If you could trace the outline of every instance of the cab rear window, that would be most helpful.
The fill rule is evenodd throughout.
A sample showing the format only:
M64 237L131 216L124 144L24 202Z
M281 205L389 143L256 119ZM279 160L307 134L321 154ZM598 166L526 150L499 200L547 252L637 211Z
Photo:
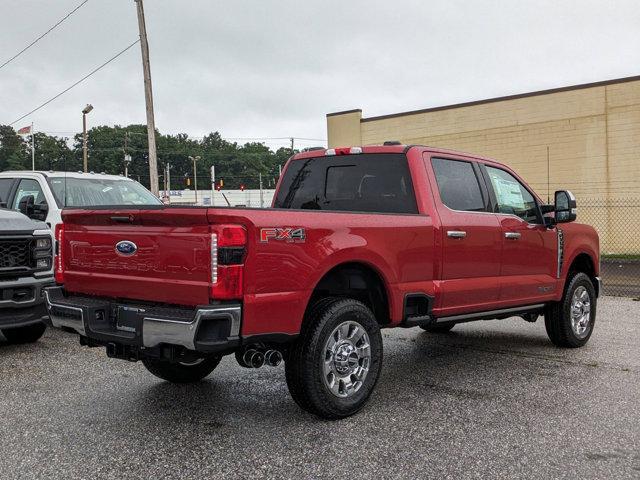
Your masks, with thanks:
M408 166L406 156L402 154L358 154L360 155L328 156L292 161L286 170L274 204L275 208L345 211L381 213L418 213L414 191Z

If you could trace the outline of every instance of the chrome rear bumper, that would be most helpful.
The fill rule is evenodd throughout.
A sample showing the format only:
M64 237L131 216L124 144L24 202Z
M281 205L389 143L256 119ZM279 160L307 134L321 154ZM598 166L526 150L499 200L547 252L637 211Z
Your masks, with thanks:
M223 319L227 319L231 325L228 337L238 337L240 332L241 312L241 308L238 304L234 306L220 306L209 308L200 308L196 310L194 319L190 322L182 322L164 318L145 317L142 319L143 343L144 347L154 347L164 343L176 345L180 345L192 350L197 350L196 345L196 333L204 322L214 322Z
M76 296L65 296L61 286L45 289L45 298L51 326L71 330L98 343L116 343L147 348L154 348L165 344L184 347L190 350L208 352L222 350L239 343L242 309L241 304L228 304L200 306L194 309L184 308L160 308L120 303L106 299Z

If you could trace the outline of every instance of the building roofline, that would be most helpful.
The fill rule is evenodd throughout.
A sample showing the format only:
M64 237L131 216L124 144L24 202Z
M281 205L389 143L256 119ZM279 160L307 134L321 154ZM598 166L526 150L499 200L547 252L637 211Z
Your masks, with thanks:
M337 112L334 112L326 114L327 117L341 115L353 113L358 113L356 112L362 113L362 110L360 109L352 109L350 110L341 111Z
M576 85L562 87L523 93L460 103L409 111L364 118L360 122L365 122L392 118L439 111L485 104L503 101L520 99L530 97L558 93L575 90L605 86L636 81L640 81L640 75L632 76ZM326 117L354 112L362 110L349 110L342 112L328 113Z

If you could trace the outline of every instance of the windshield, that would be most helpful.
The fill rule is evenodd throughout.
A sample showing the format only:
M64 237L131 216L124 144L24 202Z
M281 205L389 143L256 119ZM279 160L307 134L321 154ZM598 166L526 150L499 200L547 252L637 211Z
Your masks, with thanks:
M131 180L124 179L113 179L58 177L50 177L48 180L59 207L121 206L136 205L160 205L161 201L139 183Z

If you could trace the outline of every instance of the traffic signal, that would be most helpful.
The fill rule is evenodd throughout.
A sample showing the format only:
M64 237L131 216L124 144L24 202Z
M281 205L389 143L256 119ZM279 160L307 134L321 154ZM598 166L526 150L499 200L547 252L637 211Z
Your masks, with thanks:
M244 184L240 184L240 191L244 191L245 190L245 186Z

